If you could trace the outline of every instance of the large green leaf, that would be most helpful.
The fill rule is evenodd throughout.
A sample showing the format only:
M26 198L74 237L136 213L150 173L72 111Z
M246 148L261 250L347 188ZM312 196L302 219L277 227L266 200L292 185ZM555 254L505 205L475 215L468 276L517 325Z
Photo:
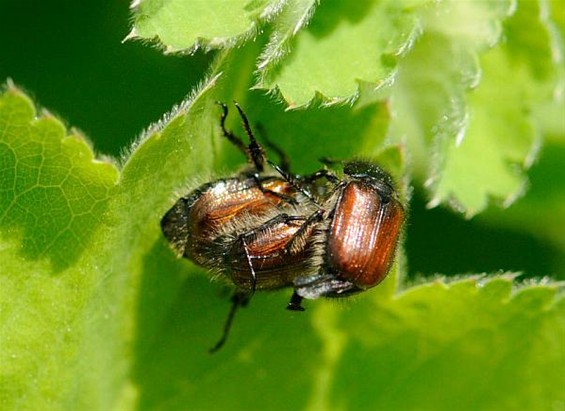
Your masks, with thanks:
M450 410L546 410L563 403L565 376L562 371L565 366L563 343L565 335L565 300L555 301L555 289L541 285L512 290L511 276L469 278L445 284L441 280L409 289L390 300L364 301L353 316L341 314L334 329L344 339L329 394L328 409ZM326 331L326 347L335 346L332 335ZM358 370L362 365L370 371L360 376Z
M350 100L357 94L360 81L370 82L376 87L388 82L392 75L396 56L409 46L414 39L418 28L417 22L413 16L405 10L403 2L382 2L368 1L352 2L327 1L321 3L307 28L301 31L293 38L289 53L274 64L261 67L261 79L259 85L266 88L278 88L290 107L305 105L318 94L324 103L331 104Z
M489 196L501 200L508 205L524 192L525 178L523 171L532 164L540 144L540 136L531 115L536 103L549 100L554 90L555 70L548 29L540 9L535 2L522 1L516 13L505 23L506 46L493 49L483 55L481 59L483 79L479 86L469 97L468 120L464 126L462 141L452 141L447 149L445 167L434 190L435 194L434 202L453 200L461 206L470 216L486 208Z
M491 279L468 279L449 284L439 281L413 288L397 296L375 290L372 294L357 298L345 307L321 301L309 305L306 314L298 316L282 311L287 295L257 296L247 311L241 313L228 346L215 358L206 358L204 353L210 344L210 338L196 331L205 324L216 302L213 292L205 291L206 299L194 301L193 295L210 286L203 280L194 278L182 290L152 349L148 351L139 372L144 395L142 402L147 409L159 408L182 409L188 404L197 409L354 409L462 409L544 409L565 399L561 387L565 381L560 369L565 365L561 341L565 330L563 300L555 301L555 289L547 286L532 286L511 294L512 279L504 276ZM221 315L215 318L219 326L223 319ZM516 392L516 385L524 387Z
M106 370L111 391L99 384L86 391L81 381L94 377L92 372L97 358L106 356L104 350L82 351L88 344L97 338L94 326L95 319L87 315L93 305L109 313L107 305L115 306L116 301L106 301L104 296L96 296L110 272L106 268L97 266L100 253L92 254L104 241L104 219L118 176L117 168L111 163L94 159L90 148L82 136L75 132L68 134L61 122L48 113L37 114L31 100L12 86L0 96L0 277L0 364L2 384L0 391L0 403L4 409L52 409L71 404L80 404L84 396L104 398L122 387L111 382L119 368ZM108 315L104 321L111 325L113 320Z
M159 220L178 195L218 176L231 174L244 159L219 136L217 100L241 102L253 124L261 123L268 137L289 152L295 173L316 171L320 155L341 159L356 155L372 156L393 173L407 196L405 157L411 160L417 177L431 180L432 196L439 201L449 201L470 215L483 209L489 197L512 199L524 182L523 170L531 163L539 129L550 134L549 163L532 176L533 195L508 213L486 214L492 224L524 228L563 248L562 140L564 127L561 106L543 103L548 93L554 91L556 67L563 81L563 66L555 65L563 40L563 2L547 2L366 1L344 9L340 2L299 0L235 2L146 0L137 7L133 33L148 40L158 37L168 51L190 51L197 47L241 47L219 54L210 77L188 100L147 131L123 159L120 171L112 161L96 159L84 138L47 112L36 110L31 100L10 84L0 96L0 408L9 410L78 409L385 409L541 410L562 408L565 403L565 308L560 285L547 279L519 285L512 275L467 276L449 284L439 276L419 285L402 283L406 258L402 253L389 278L380 286L346 302L308 301L305 314L284 311L290 291L259 294L238 315L227 347L212 357L207 352L218 338L230 304L226 292L187 261L177 259L160 233ZM315 94L325 103L355 99L360 84L362 97L355 105L290 111L249 87L257 86L256 69L260 87L278 88L288 103L306 105ZM227 123L241 134L236 114L231 112Z
M130 38L155 39L168 51L192 50L200 46L218 48L230 48L257 37L258 27L268 26L270 38L256 62L259 78L256 88L278 89L290 107L304 106L317 96L327 105L351 100L358 94L358 82L365 81L377 86L390 80L396 57L404 52L410 45L418 31L418 23L411 10L430 1L423 0L385 1L366 0L349 3L334 1L319 2L314 0L229 2L212 1L208 2L198 1L189 2L175 1L148 0L134 4L134 23Z
M207 351L219 336L230 303L219 295L221 290L187 261L177 259L160 233L159 221L178 193L210 179L211 172L242 161L241 156L221 139L218 126L219 110L215 102L238 98L253 121L260 120L272 140L289 149L297 172L306 172L320 154L346 157L359 151L376 155L392 170L404 170L397 149L385 145L389 122L388 110L381 104L366 105L354 110L338 107L287 113L256 93L244 93L252 81L250 68L260 49L252 45L218 57L215 75L193 96L153 128L131 149L118 178L113 165L95 161L82 140L68 136L59 121L44 113L36 120L32 102L19 91L10 87L0 99L1 190L15 198L1 226L0 371L1 375L0 404L7 409L362 409L371 408L394 409L448 408L456 405L461 409L517 409L521 403L536 409L565 400L561 391L564 356L560 344L564 331L565 313L555 284L532 284L511 295L512 277L470 278L449 285L440 280L401 291L395 284L396 271L380 286L343 304L320 301L308 302L305 314L284 311L289 292L257 294L248 308L239 313L227 347L212 357ZM56 248L34 248L36 237L59 241ZM51 184L60 190L39 205L34 203ZM67 214L48 225L40 222L61 209ZM342 141L347 129L359 139L350 147ZM60 235L69 227L86 237ZM523 385L528 374L528 389L513 390L514 384ZM72 223L84 211L92 217ZM20 188L32 198L12 195ZM229 117L230 128L238 122L233 113ZM303 144L311 139L311 153ZM430 385L437 378L441 385Z

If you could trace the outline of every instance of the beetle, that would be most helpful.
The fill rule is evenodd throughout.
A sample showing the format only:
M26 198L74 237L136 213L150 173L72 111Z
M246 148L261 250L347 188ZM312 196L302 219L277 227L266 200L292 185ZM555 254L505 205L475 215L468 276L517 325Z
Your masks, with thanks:
M322 261L316 274L296 276L294 283L294 295L287 309L302 310L301 302L303 298L314 299L321 297L335 298L344 297L369 289L379 284L386 276L394 259L397 245L405 218L405 211L389 174L372 162L364 160L352 160L344 163L343 171L344 177L339 179L329 172L318 173L314 180L319 176L324 176L335 184L321 207L326 210L323 219L325 225L318 243L323 244Z
M280 211L278 207L285 202L294 203L296 195L296 188L281 176L265 175L265 157L263 148L259 145L250 129L247 118L239 105L236 106L241 116L250 141L248 147L232 133L226 130L225 125L228 110L226 104L221 104L222 109L221 124L223 135L245 154L251 166L245 169L234 177L218 180L204 184L178 200L161 220L161 227L165 236L177 253L202 266L209 267L211 259L216 253L214 249L214 241L218 236L219 231L228 224L235 227L249 224L253 217L260 217L274 211Z
M311 241L316 226L310 223L321 218L321 213L316 211L317 205L309 197L309 193L301 189L289 179L273 170L269 170L264 150L254 137L247 118L240 106L235 103L249 140L249 145L245 146L244 142L224 127L228 111L227 106L220 103L223 111L220 121L223 136L245 154L250 166L235 176L206 183L178 200L161 220L161 228L166 238L178 254L227 278L237 287L232 299L232 307L224 329L224 334L212 351L219 349L225 343L236 309L247 304L256 289L273 289L292 286L295 277L301 273L315 273L313 265L315 249ZM288 175L288 161L285 156L281 155L284 173ZM280 154L283 152L271 143L272 147Z

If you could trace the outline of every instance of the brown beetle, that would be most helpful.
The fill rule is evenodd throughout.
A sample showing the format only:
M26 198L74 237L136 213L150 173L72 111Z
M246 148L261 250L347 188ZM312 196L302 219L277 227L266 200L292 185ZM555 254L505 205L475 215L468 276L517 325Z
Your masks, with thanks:
M306 191L300 189L288 179L275 172L272 176L265 169L267 165L264 152L254 137L246 117L241 108L236 104L250 142L247 147L238 137L226 130L227 105L221 104L223 110L221 121L222 134L246 155L252 166L235 177L214 181L203 185L177 201L161 220L162 231L175 250L181 255L230 279L236 287L231 311L224 329L224 335L212 351L219 349L225 341L235 312L239 306L245 306L256 289L273 289L291 286L296 275L316 273L312 263L315 250L310 239L315 226L311 223L321 217L314 202L309 199ZM285 156L281 155L285 176L288 175L288 161ZM278 153L283 153L273 146Z
M368 161L353 160L345 163L343 181L327 173L322 173L337 184L322 206L325 212L326 227L323 232L323 260L316 275L299 276L294 280L295 294L288 308L292 310L302 310L300 303L302 298L314 299L321 297L342 297L374 287L385 278L394 259L396 247L405 217L404 209L394 189L391 177L379 167Z
M223 179L204 184L187 195L180 198L161 220L161 227L164 235L178 253L202 266L210 267L210 260L218 253L214 249L214 241L227 224L239 231L246 231L255 227L261 220L255 221L255 225L249 226L250 220L254 217L260 218L270 213L281 210L279 206L289 203L294 203L297 191L293 185L279 176L265 175L265 158L263 150L254 137L249 127L248 121L240 106L236 104L251 142L247 146L232 133L225 129L225 122L227 115L227 105L221 104L222 109L221 126L224 136L245 154L252 166L233 178Z
M172 208L166 213L161 222L163 233L178 253L202 266L209 267L211 261L217 253L215 241L228 227L236 232L253 228L260 222L262 218L274 212L281 212L281 203L285 202L284 198L288 196L292 198L295 194L295 190L288 182L276 177L259 177L242 174L238 178L221 179L204 185L178 200Z

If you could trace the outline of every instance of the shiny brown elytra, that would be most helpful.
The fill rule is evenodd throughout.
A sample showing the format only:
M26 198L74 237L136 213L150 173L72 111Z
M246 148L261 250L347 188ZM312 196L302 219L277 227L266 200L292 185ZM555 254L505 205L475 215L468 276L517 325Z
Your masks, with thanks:
M239 237L237 241L231 242L228 264L231 272L231 279L238 288L245 290L275 289L292 286L296 277L315 273L315 265L312 261L315 257L316 250L313 232L317 227L316 223L321 217L321 213L315 213L308 218L300 216L290 216L286 214L279 214L267 222Z
M284 197L292 198L295 194L295 190L288 182L276 177L252 177L243 174L238 178L221 179L204 185L178 200L172 208L166 213L161 222L161 226L165 236L178 253L202 266L210 268L223 263L217 260L223 249L218 249L217 237L231 230L235 236L255 228L264 216L283 211L279 207L285 202Z
M240 106L235 104L249 139L249 144L245 145L241 139L225 128L225 122L229 111L225 104L219 103L222 109L220 121L223 136L240 150L246 156L250 166L234 177L206 183L179 199L161 220L162 231L177 253L202 266L220 271L229 270L224 260L226 246L219 238L232 238L235 242L239 236L255 229L275 215L283 212L286 206L296 203L297 191L293 184L278 175L269 175L265 170L266 162L265 153L262 147L256 140L250 128L248 120Z
M335 214L328 233L326 267L327 272L334 274L338 277L351 282L361 289L366 289L374 286L381 282L387 274L393 261L398 237L404 218L403 208L397 200L383 195L371 185L356 181L349 184L342 191L335 210Z
M337 182L333 192L322 206L326 211L328 223L324 233L324 243L323 261L316 275L299 277L295 281L295 308L300 308L300 298L342 297L374 287L385 278L395 257L396 248L405 217L404 209L397 195L390 176L380 168L371 162L354 160L344 164L344 179L332 178Z

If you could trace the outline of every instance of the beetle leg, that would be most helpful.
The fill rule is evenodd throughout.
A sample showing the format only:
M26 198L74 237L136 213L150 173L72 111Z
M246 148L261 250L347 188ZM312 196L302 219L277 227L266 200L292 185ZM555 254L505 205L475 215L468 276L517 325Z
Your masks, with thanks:
M288 304L286 308L287 310L296 311L305 311L304 307L302 307L301 302L302 304L303 297L299 296L296 291L294 291Z
M300 226L300 227L285 246L284 253L291 256L296 248L302 249L304 244L308 241L312 231L317 223L323 219L323 210L318 210L305 220L303 216L290 216L285 213L282 213L264 223L260 226L245 233L239 236L238 241L241 241L245 252L249 268L252 276L253 282L252 292L255 292L256 280L256 274L252 265L253 258L248 251L245 239L255 235L260 232L267 229L272 226L281 223L288 223L292 221L304 221Z
M225 343L228 337L233 321L236 312L239 307L245 307L249 303L250 297L249 293L240 291L236 291L232 297L232 305L229 312L227 319L224 325L222 337L220 339L209 351L211 354L217 352Z
M324 178L333 183L336 184L340 182L339 178L331 171L327 169L321 169L312 174L302 177L302 180L306 183L311 183L319 179Z
M300 183L295 176L291 174L281 166L269 160L267 160L270 165L280 174L283 179L287 181L291 184L295 186L300 187Z
M302 277L297 277L294 282L295 293L304 298L315 299L322 297L335 298L345 297L358 292L363 291L351 282L346 280L336 279L334 274L319 274L314 276Z
M292 256L293 250L297 249L301 249L311 235L312 231L317 223L323 220L323 214L324 210L320 209L315 212L309 217L304 222L286 245L285 248L285 252ZM303 217L298 217L301 219ZM287 219L286 221L291 221Z
M272 167L281 175L281 177L287 181L311 201L311 203L317 207L320 207L318 203L309 190L304 187L305 182L302 178L298 178L295 176L288 173L280 166L268 160L267 160Z
M274 196L286 202L286 203L295 205L298 204L297 200L290 196L280 193L271 190L265 189L257 173L256 173L252 175L253 180L254 178L255 183L259 189L263 194L269 194Z
M246 258L250 271L252 279L252 288L251 293L254 294L256 290L257 279L255 271L253 266L252 257L251 257L245 240L245 236L241 237L242 244L244 249Z
M258 227L252 229L244 233L239 235L236 241L241 243L245 256L251 275L252 279L251 290L251 296L256 290L257 279L255 270L253 266L253 261L254 257L250 253L247 244L246 240L269 228L271 226L281 223L298 219L304 219L301 217L288 216L286 213L282 213L262 224Z
M304 217L296 216L290 216L286 213L282 213L277 215L269 220L263 223L258 227L252 229L244 233L239 236L238 240L242 240L247 237L254 235L264 230L264 228L275 224L304 219Z

